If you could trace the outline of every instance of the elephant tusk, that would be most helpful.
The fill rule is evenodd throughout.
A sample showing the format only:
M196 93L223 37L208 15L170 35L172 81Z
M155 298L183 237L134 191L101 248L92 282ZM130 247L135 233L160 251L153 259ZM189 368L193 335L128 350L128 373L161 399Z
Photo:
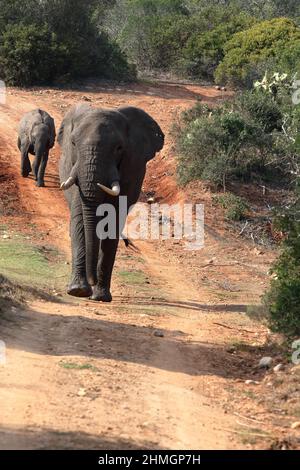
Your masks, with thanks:
M114 182L113 184L112 182L112 187L111 189L99 183L96 184L103 190L103 191L112 196L117 197L120 195L120 186L119 182Z
M76 181L74 177L70 177L66 180L68 181L63 182L60 187L61 190L67 190L71 188L75 183Z

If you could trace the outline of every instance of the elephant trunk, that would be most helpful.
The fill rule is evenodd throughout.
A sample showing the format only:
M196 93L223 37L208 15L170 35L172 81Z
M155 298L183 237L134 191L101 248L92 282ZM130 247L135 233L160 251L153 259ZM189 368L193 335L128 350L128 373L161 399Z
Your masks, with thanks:
M44 155L47 149L47 146L45 141L39 140L39 141L35 143L34 148L34 155L39 159Z
M96 233L97 221L96 210L97 212L97 204L83 204L83 218L85 234L86 254L86 270L88 283L92 286L96 285L97 281L97 268L99 248L100 241Z
M80 154L78 166L78 179L83 198L91 203L95 202L102 203L106 193L112 196L117 196L120 194L119 179L119 173L117 168L113 161L109 162L102 158L106 151L100 152L98 147L86 147L80 150Z

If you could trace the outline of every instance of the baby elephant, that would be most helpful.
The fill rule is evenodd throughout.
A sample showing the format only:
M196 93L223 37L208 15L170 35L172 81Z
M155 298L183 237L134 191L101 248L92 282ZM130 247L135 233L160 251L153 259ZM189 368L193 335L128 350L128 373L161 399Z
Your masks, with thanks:
M18 139L18 147L21 153L21 175L26 178L32 170L38 185L36 186L41 187L45 186L44 179L45 171L48 159L49 151L54 145L56 136L54 120L48 113L40 109L36 109L25 114L20 121ZM29 153L35 156L35 157L32 167L28 156Z

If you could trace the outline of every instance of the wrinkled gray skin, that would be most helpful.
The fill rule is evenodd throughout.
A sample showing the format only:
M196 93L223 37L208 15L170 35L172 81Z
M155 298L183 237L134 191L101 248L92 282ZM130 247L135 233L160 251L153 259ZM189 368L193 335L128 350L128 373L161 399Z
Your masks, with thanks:
M36 109L25 114L21 120L19 125L18 140L18 147L21 153L21 175L27 178L32 170L38 186L41 187L45 186L44 177L49 155L49 150L54 146L56 134L55 133L55 126L53 118L46 112L40 109ZM34 154L35 158L31 168L31 166L28 154Z
M104 239L100 241L96 234L96 226L99 220L96 215L96 210L99 205L106 203L113 204L118 213L119 198L106 194L96 183L100 183L110 188L113 182L119 181L122 195L126 195L128 199L128 208L137 202L145 175L146 165L164 145L164 135L157 123L142 110L131 107L120 108L116 110L94 109L85 104L73 107L64 118L58 136L58 141L62 148L62 156L60 162L60 178L62 184L71 176L77 181L71 188L65 191L71 214L70 232L72 245L72 275L67 294L79 297L90 297L96 301L110 302L112 298L110 290L112 272L119 240L123 227L117 226L117 239Z

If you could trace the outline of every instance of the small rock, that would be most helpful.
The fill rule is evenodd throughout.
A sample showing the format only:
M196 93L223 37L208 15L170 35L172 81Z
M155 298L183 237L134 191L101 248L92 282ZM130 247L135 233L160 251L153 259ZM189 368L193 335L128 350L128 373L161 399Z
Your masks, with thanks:
M80 388L77 394L79 397L83 397L86 396L86 390L84 388Z
M272 364L273 360L271 357L264 357L260 360L259 364L259 368L270 368Z
M253 252L256 256L260 256L264 254L264 252L256 247L257 248L255 248L252 250Z
M290 369L290 372L293 376L296 372L296 374L300 373L300 365L298 364L294 366Z
M162 338L164 337L164 333L162 331L158 330L157 329L154 333L154 336Z
M246 380L245 383L247 385L259 385L260 382L252 380Z
M10 236L8 234L4 234L2 238L5 239L10 239Z
M282 370L284 366L282 365L284 364L279 363L281 364L276 365L273 369L274 372L276 373Z
M228 346L230 347L226 348L226 352L233 354L236 350L237 349L233 346Z
M300 421L292 423L291 428L292 429L296 429L300 428Z
M81 101L91 102L92 100L88 97L84 95L84 97L83 95L81 99L83 100Z
M221 87L220 86L216 86L215 89L219 91L221 90Z
M225 87L221 87L221 91L227 91L227 88Z

